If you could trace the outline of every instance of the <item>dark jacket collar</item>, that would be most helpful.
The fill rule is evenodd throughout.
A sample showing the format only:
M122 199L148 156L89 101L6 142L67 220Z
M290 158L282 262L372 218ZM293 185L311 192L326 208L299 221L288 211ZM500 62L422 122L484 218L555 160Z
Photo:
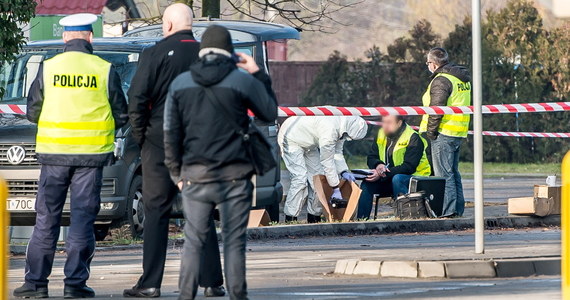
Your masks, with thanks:
M466 67L454 64L455 63L449 63L442 66L435 70L431 77L431 79L435 78L438 74L442 73L449 74L456 77L462 81L467 82L471 81L471 78L469 70Z
M68 41L64 46L64 52L72 51L76 51L86 53L92 54L93 52L93 48L91 44L87 41L83 39L75 39Z
M195 40L192 30L180 30L167 37L166 37L163 39L164 41L169 40L178 39L191 40Z

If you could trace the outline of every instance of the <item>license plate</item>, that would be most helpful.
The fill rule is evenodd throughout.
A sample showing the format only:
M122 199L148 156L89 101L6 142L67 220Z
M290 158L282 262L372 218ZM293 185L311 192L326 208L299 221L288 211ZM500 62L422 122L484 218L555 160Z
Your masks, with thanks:
M7 201L7 205L8 211L34 211L35 209L35 199L10 199Z

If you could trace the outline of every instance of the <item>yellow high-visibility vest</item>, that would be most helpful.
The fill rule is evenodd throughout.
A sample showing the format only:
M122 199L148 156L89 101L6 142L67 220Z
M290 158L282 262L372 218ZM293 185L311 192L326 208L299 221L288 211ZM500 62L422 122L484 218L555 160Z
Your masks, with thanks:
M395 167L404 164L405 154L412 135L417 132L409 126L410 125L405 124L406 128L402 133L393 149L392 158ZM420 138L424 146L423 151L422 157L415 171L412 175L417 176L431 176L431 169L425 150L427 146L427 142L422 138ZM379 152L379 158L386 163L388 163L386 152L387 138L383 130L379 130L377 141Z
M108 96L108 83L111 64L95 55L75 51L65 52L45 61L43 67L44 97L41 113L39 118L36 142L36 152L50 154L100 154L112 152L114 147L115 124Z
M443 115L438 131L442 134L454 137L467 137L470 119L470 115L464 114L455 114L453 115ZM471 86L470 82L464 82L452 75L444 73L439 73L433 78L444 77L451 81L453 89L451 94L447 102L447 106L469 106L471 103ZM430 92L433 79L422 98L423 106L430 106L431 100ZM427 128L429 115L423 115L420 127L420 132L426 132Z

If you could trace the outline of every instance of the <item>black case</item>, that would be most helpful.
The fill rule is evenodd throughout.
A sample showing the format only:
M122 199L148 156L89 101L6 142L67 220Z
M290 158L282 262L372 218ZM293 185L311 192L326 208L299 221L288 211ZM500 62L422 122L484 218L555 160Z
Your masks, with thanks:
M413 176L410 181L409 190L410 193L423 192L428 201L429 206L436 217L441 217L443 214L443 204L445 192L445 179L442 177L419 177Z

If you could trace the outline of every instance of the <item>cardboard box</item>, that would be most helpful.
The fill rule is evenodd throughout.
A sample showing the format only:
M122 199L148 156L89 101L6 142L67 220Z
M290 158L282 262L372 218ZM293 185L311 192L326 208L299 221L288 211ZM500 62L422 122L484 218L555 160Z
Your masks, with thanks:
M342 180L339 187L342 195L344 199L348 199L348 203L346 208L332 208L330 205L329 200L332 194L333 190L329 185L324 175L317 175L313 177L315 190L318 198L324 208L324 212L327 222L338 221L347 222L355 218L359 198L361 193L361 189L356 183Z
M525 197L521 198L510 198L508 201L508 213L518 215L534 215L542 217L554 214L559 214L559 206L556 212L556 206L555 201L551 198Z
M269 226L270 221L271 221L269 216L266 210L264 209L260 209L256 210L251 210L248 224L247 228L251 228Z
M562 188L563 187L559 186L536 185L535 184L534 191L534 198L545 198L552 199L554 207L553 208L551 214L560 214L561 210L561 202Z

